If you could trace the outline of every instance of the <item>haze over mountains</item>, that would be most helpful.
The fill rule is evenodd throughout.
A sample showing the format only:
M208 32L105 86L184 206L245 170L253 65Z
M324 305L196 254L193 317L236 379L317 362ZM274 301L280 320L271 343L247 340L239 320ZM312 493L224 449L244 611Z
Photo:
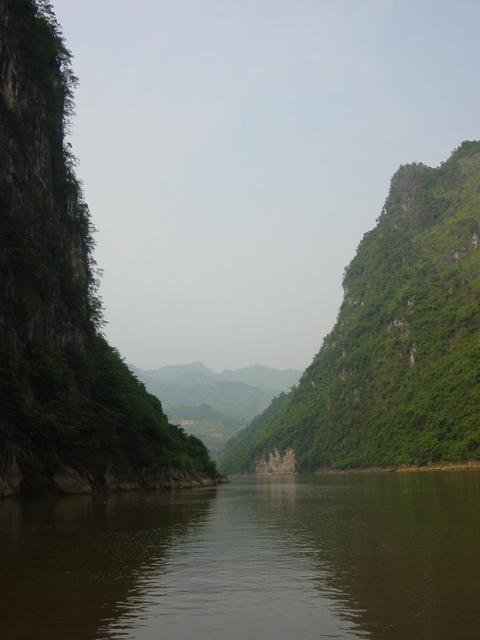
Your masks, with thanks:
M148 391L159 398L171 421L182 424L187 431L200 437L213 453L218 453L230 437L255 416L262 412L279 393L289 391L299 380L301 372L294 369L278 370L259 365L250 366L235 370L225 370L221 372L214 372L200 361L185 365L169 365L153 370L143 370L130 365L131 369L146 386Z

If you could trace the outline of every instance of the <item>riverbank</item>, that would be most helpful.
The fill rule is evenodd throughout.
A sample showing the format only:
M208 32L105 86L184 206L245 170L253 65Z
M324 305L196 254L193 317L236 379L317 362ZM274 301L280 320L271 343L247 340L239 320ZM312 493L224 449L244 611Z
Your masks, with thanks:
M428 465L394 465L387 467L372 467L345 469L322 469L313 473L317 474L343 474L366 473L403 473L426 472L456 471L475 470L480 470L480 460L471 460L464 462L441 463Z
M50 478L39 478L35 487L25 483L23 474L14 456L4 468L0 476L0 498L16 497L31 493L54 493L70 495L83 495L98 492L116 492L174 490L210 487L229 482L226 476L222 474L211 476L194 472L183 471L176 469L127 469L121 472L109 469L99 474L82 474L68 466L61 466Z
M472 460L464 462L441 463L428 465L394 465L386 467L371 467L344 469L325 468L311 472L315 475L361 474L376 473L384 474L387 473L404 473L427 472L456 471L480 470L480 460ZM263 471L250 474L239 474L238 477L277 477L300 476L307 476L311 473L293 472L267 472Z

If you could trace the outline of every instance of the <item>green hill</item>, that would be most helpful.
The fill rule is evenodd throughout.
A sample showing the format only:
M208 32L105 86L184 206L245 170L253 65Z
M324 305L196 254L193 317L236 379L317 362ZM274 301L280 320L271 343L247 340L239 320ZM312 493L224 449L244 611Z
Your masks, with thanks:
M158 400L132 375L116 351L109 346L101 334L102 318L97 292L97 272L93 257L92 222L73 169L75 162L63 137L73 108L73 91L76 81L70 65L70 57L48 2L29 0L0 0L0 313L0 496L49 489L78 492L101 488L124 489L178 485L212 481L217 477L215 468L202 442L169 424Z
M238 432L245 424L216 411L207 404L200 404L198 405L188 405L172 407L166 410L169 419L173 424L177 424L183 428L185 432L195 436L203 442L212 456L216 457L224 447L228 440Z
M462 461L480 457L480 159L480 142L464 142L439 169L417 164L402 166L392 179L390 191L376 227L365 235L343 278L344 298L335 326L294 390L275 399L270 407L228 444L220 459L220 467L231 472L248 472L275 448L282 452L294 449L297 470L308 471L324 468L345 468Z

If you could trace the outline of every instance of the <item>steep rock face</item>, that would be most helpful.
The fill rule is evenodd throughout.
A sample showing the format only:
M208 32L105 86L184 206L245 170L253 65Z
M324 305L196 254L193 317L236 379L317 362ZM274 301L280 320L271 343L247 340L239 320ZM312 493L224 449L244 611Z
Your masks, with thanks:
M69 89L61 72L63 53L55 51L56 45L46 23L33 18L30 3L1 0L0 6L0 178L1 231L0 264L2 268L0 322L0 339L19 353L26 344L40 340L50 340L56 344L85 346L91 327L88 303L92 279L90 254L91 242L89 219L84 205L79 199L78 187L63 146L64 118Z
M480 142L465 142L437 170L418 164L401 167L392 179L390 192L376 227L364 236L356 256L344 273L344 298L335 327L325 339L322 348L293 391L276 399L265 413L258 417L228 445L220 460L220 466L231 472L253 471L257 460L276 447L281 450L292 448L295 453L298 470L408 464L427 464L480 458L480 382L478 374L480 311Z
M257 475L287 475L295 473L295 454L291 448L284 452L283 454L275 448L266 458L257 461L255 470Z
M201 442L169 425L158 400L149 395L99 333L101 310L96 294L96 278L90 217L73 170L74 161L64 140L65 126L72 109L72 92L75 82L60 30L47 4L33 0L0 0L0 435L0 495L54 488L69 492L89 492L94 486L122 488L126 476L133 487L149 487L153 476L165 478L161 486L200 482L201 478L215 479L216 470Z

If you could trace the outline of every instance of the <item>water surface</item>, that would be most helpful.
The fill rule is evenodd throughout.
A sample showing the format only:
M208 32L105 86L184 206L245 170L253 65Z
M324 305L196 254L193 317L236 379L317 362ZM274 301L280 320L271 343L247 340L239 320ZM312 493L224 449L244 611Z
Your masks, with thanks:
M5 640L158 640L267 640L316 640L320 638L412 640L477 640L480 636L480 472L453 472L447 473L331 475L299 478L241 479L216 489L165 494L127 495L0 502L0 639Z

